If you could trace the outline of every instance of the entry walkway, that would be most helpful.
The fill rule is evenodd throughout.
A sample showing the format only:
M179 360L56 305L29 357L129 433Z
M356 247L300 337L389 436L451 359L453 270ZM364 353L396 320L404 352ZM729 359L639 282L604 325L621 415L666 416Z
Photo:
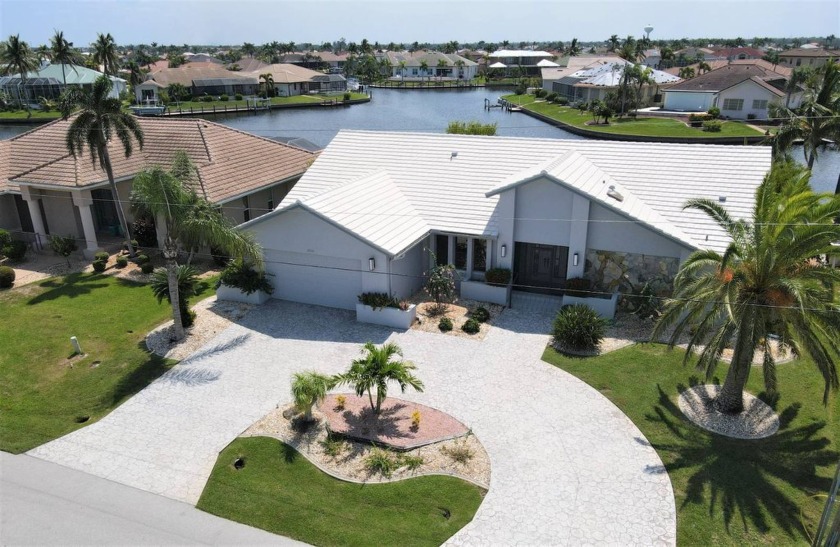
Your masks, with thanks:
M191 503L197 501L219 451L257 419L278 405L290 402L289 387L291 372L312 369L331 374L345 370L364 342L393 341L402 347L406 358L415 362L426 387L425 393L407 393L404 397L446 411L473 429L488 451L492 464L491 487L474 520L449 541L453 544L569 544L674 545L676 530L674 499L670 482L656 453L626 416L594 389L570 375L540 360L553 314L506 309L483 341L417 331L401 333L355 322L354 313L273 300L246 316L244 323L233 327L99 422L33 450L32 455Z

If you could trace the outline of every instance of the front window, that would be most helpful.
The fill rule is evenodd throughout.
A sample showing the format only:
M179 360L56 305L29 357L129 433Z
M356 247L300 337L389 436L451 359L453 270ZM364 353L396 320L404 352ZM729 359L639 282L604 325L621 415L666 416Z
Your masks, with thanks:
M753 100L753 103L752 108L755 110L762 110L766 109L768 105L768 101L766 100Z
M473 239L473 270L477 272L486 272L487 254L487 240L481 239Z
M744 100L742 99L728 98L730 99L724 99L723 106L723 110L739 111L743 109Z
M448 253L449 237L445 235L435 235L435 262L437 266L442 266L448 264L449 260Z
M464 237L457 237L455 241L455 257L454 264L457 270L466 270L467 264L467 260L468 238Z

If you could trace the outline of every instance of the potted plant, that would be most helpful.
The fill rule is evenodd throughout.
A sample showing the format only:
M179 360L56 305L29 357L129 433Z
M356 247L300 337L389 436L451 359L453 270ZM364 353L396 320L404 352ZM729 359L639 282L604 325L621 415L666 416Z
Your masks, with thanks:
M484 281L472 280L461 281L461 298L483 302L487 302L507 306L509 302L511 274L511 270L506 268L494 268L486 271Z
M232 261L228 265L223 271L220 280L220 284L217 290L217 299L222 300L229 300L253 304L264 304L273 292L273 288L269 282L265 273L255 270L250 263L240 258Z
M404 300L400 300L393 296L386 293L367 292L357 296L359 301L356 305L357 321L402 329L409 329L416 317L416 306Z

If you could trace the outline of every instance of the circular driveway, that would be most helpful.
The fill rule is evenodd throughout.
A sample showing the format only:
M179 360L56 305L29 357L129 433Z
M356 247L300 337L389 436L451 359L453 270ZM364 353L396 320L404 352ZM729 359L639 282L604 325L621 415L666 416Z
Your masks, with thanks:
M424 393L407 392L403 397L446 411L470 427L489 452L492 464L491 488L473 521L448 541L452 544L538 545L556 544L675 545L676 532L675 503L670 481L656 452L629 419L605 397L576 378L540 360L552 318L546 313L505 310L483 341L416 331L400 332L356 322L352 312L271 300L98 422L33 450L29 454L165 496L196 503L220 450L255 421L280 404L290 402L289 388L291 372L312 369L331 374L345 370L365 342L393 341L402 347L406 359L414 361L426 388Z

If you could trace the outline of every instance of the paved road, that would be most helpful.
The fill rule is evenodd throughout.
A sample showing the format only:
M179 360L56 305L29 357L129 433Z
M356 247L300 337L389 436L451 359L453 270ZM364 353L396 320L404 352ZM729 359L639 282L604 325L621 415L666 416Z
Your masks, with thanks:
M355 322L354 313L273 300L250 313L240 325L233 326L188 360L179 365L102 420L31 451L32 455L193 504L198 499L219 451L246 428L276 406L290 401L289 384L292 371L314 369L328 374L343 371L358 354L361 343L391 340L402 346L406 357L417 363L426 392L407 393L404 397L444 410L471 427L490 455L492 466L491 488L473 521L450 540L454 544L571 544L674 545L676 530L674 498L670 482L657 455L631 421L600 393L572 376L540 360L552 314L537 311L505 310L484 341L413 330L401 333Z
M288 539L204 513L187 504L159 496L25 455L11 455L0 451L0 545L306 545Z

